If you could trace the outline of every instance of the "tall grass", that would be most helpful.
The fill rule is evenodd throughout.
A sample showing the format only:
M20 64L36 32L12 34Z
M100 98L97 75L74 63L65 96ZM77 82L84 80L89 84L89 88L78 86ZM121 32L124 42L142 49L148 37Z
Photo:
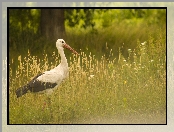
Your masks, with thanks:
M25 84L34 76L38 73L41 72L52 69L60 63L60 58L55 51L50 59L45 53L43 59L41 59L36 56L31 55L29 51L27 56L18 56L18 65L16 69L12 65L16 65L12 58L10 61L9 96L9 120L10 124L61 124L98 123L166 123L166 80L165 37L159 35L156 39L149 37L144 43L137 41L137 52L135 52L131 49L128 50L129 56L133 56L134 60L130 62L130 58L126 59L123 56L120 51L117 59L114 55L113 50L108 49L110 58L106 57L103 53L99 60L94 53L87 53L83 50L79 50L80 56L72 55L68 58L70 70L69 76L50 97L50 102L48 102L48 97L44 94L38 94L28 93L20 98L16 99L15 91L17 88Z

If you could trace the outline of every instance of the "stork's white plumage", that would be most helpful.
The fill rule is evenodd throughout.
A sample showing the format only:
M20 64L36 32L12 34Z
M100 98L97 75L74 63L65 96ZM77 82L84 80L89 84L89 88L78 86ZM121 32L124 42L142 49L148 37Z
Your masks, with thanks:
M56 43L56 46L61 57L61 62L58 66L53 69L49 71L46 71L36 76L27 84L22 87L18 88L16 91L17 98L18 97L20 97L28 92L28 90L32 92L45 92L49 94L53 92L54 89L58 89L57 88L61 83L68 75L69 70L67 60L64 53L64 48L66 48L73 52L73 53L78 54L75 50L73 50L68 44L67 45L63 39L58 39Z

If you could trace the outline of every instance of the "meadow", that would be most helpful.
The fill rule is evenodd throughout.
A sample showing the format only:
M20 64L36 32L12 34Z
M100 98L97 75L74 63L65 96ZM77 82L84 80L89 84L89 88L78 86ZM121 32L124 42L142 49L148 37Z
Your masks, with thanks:
M113 123L116 124L125 124L129 123L140 124L166 124L166 71L165 48L166 45L161 37L154 41L152 37L144 43L138 43L139 47L140 56L138 56L129 48L129 53L133 55L135 61L129 61L129 56L126 60L120 52L118 59L114 58L114 55L110 49L110 55L112 59L107 59L104 54L100 59L95 58L95 54L89 53L88 55L83 51L81 51L79 56L71 54L69 58L69 63L70 71L69 76L50 97L50 102L48 102L47 95L43 94L36 94L28 93L20 98L16 99L15 90L29 81L29 80L40 72L52 69L60 63L60 56L53 51L52 58L55 62L50 62L47 54L43 54L44 58L42 60L36 56L32 56L28 50L28 56L18 56L18 66L15 72L15 76L12 76L14 72L12 68L14 63L13 60L10 60L9 79L9 124L89 124L96 124L100 123L109 124Z
M166 124L166 42L165 29L160 30L153 26L147 29L146 27L141 25L136 28L132 25L131 27L122 27L123 31L120 33L118 28L111 27L94 34L87 32L83 34L76 31L68 29L67 34L67 41L74 43L72 47L79 52L80 56L69 53L71 52L65 50L70 68L69 79L68 77L50 97L44 94L38 94L28 93L20 98L16 98L15 91L17 88L25 84L33 77L39 73L53 68L60 63L60 57L58 54L57 49L48 55L46 51L39 56L31 54L29 50L24 54L19 55L11 51L10 50L9 69L9 123L12 124L101 124L133 124ZM120 50L121 45L117 45L119 48L113 47L116 45L115 36L119 37L125 43L136 44L136 51L128 47L127 46L128 56L126 58ZM78 43L88 46L90 48L78 49ZM104 49L106 54L102 54L103 47L97 47L96 43L99 45L105 43ZM128 34L129 30L134 27L134 30ZM107 31L112 31L109 29L114 29L111 33ZM116 55L116 50L118 51L118 55ZM138 38L142 38L139 41ZM122 44L122 42L117 43Z

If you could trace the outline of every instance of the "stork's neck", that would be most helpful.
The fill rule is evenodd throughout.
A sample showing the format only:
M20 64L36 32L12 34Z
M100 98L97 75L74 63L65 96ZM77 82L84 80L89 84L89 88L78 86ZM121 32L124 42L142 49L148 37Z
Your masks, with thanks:
M58 51L61 57L61 64L65 66L68 66L67 60L65 56L63 48L58 48Z

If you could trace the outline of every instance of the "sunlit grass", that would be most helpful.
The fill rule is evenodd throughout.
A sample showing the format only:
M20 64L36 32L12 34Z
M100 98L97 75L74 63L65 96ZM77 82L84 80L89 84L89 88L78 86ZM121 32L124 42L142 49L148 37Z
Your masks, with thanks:
M69 76L50 97L52 102L48 104L48 97L44 94L38 94L28 93L20 98L16 98L15 91L17 88L25 84L38 73L41 72L52 69L60 63L60 57L54 52L51 59L52 61L44 53L42 60L36 56L32 56L28 50L28 56L19 56L17 67L13 68L16 64L11 58L10 62L9 95L9 118L10 124L57 124L90 123L162 123L166 123L166 71L165 48L165 44L160 37L157 41L152 41L153 37L144 43L138 43L139 48L139 56L130 49L129 52L133 57L133 61L124 58L120 52L119 57L115 58L111 49L109 53L112 59L107 59L104 54L100 59L96 58L94 54L91 53L87 54L83 51L80 51L80 56L72 55L69 59L68 57L70 70ZM155 49L152 45L156 45Z

